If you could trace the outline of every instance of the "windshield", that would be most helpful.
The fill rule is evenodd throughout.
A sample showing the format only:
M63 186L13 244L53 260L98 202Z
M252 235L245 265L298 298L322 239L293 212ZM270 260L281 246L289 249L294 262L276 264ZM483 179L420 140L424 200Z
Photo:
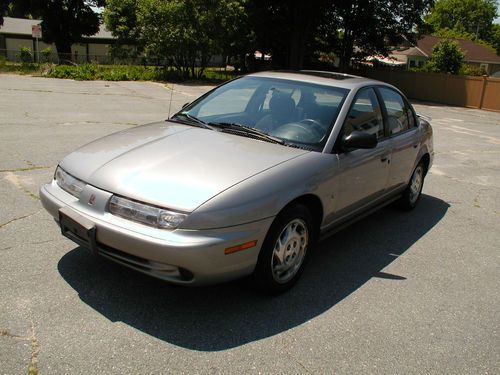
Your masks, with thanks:
M214 90L186 107L175 116L189 116L215 128L219 127L223 130L234 129L236 125L241 128L253 129L264 135L283 141L282 143L315 150L322 150L340 110L342 104L349 90L340 88L282 79L259 77L244 77L232 81Z

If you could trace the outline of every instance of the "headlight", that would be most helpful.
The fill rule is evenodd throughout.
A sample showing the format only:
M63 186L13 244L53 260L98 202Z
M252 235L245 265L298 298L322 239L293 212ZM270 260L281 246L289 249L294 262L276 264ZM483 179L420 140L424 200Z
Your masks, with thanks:
M112 214L134 221L151 226L163 229L176 229L188 215L148 205L117 196L112 196L109 206L109 210Z
M84 182L72 176L66 172L60 167L58 166L55 173L55 179L59 187L60 187L67 192L72 195L78 198L80 197L80 194L86 185Z

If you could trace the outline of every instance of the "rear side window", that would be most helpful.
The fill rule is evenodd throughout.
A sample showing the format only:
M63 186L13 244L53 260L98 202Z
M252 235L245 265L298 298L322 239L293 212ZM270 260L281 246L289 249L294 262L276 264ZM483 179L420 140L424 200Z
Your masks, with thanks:
M375 91L371 88L367 88L359 91L350 110L345 123L343 133L345 137L354 131L363 131L372 134L376 134L378 139L384 137L382 117L380 108Z
M411 128L416 125L414 116L409 106L401 95L396 91L386 88L379 88L379 91L387 112L387 126L389 135L393 135Z

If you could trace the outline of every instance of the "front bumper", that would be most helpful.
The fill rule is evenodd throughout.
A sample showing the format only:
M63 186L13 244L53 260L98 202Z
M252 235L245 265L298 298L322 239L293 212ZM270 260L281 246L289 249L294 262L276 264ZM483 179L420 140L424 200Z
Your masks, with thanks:
M78 199L64 191L53 181L41 187L40 196L43 206L60 225L63 217L62 231L75 242L97 254L136 270L173 283L191 285L206 285L233 279L251 274L255 267L260 249L273 218L269 218L256 222L225 228L206 230L188 230L184 229L168 230L153 228L112 215L106 210L111 194L88 184ZM230 254L223 253L226 248L255 240L258 244L251 248ZM93 194L94 198L91 206L88 202Z

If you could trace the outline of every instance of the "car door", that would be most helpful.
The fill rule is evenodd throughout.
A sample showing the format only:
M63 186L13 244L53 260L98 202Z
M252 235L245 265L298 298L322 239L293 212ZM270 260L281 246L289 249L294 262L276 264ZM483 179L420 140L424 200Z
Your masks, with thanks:
M410 106L404 97L398 92L390 88L384 87L379 87L378 89L385 115L386 131L389 138L392 152L389 175L387 185L388 190L396 190L406 186L414 168L418 152L419 142L419 137L417 123L415 116Z
M338 150L340 170L339 178L340 184L336 207L335 219L341 219L362 209L373 203L384 194L389 174L390 152L390 141L385 138L381 108L374 88L362 88L357 94L338 138L349 135L353 131L357 130L377 135L378 143L376 147L371 149Z

